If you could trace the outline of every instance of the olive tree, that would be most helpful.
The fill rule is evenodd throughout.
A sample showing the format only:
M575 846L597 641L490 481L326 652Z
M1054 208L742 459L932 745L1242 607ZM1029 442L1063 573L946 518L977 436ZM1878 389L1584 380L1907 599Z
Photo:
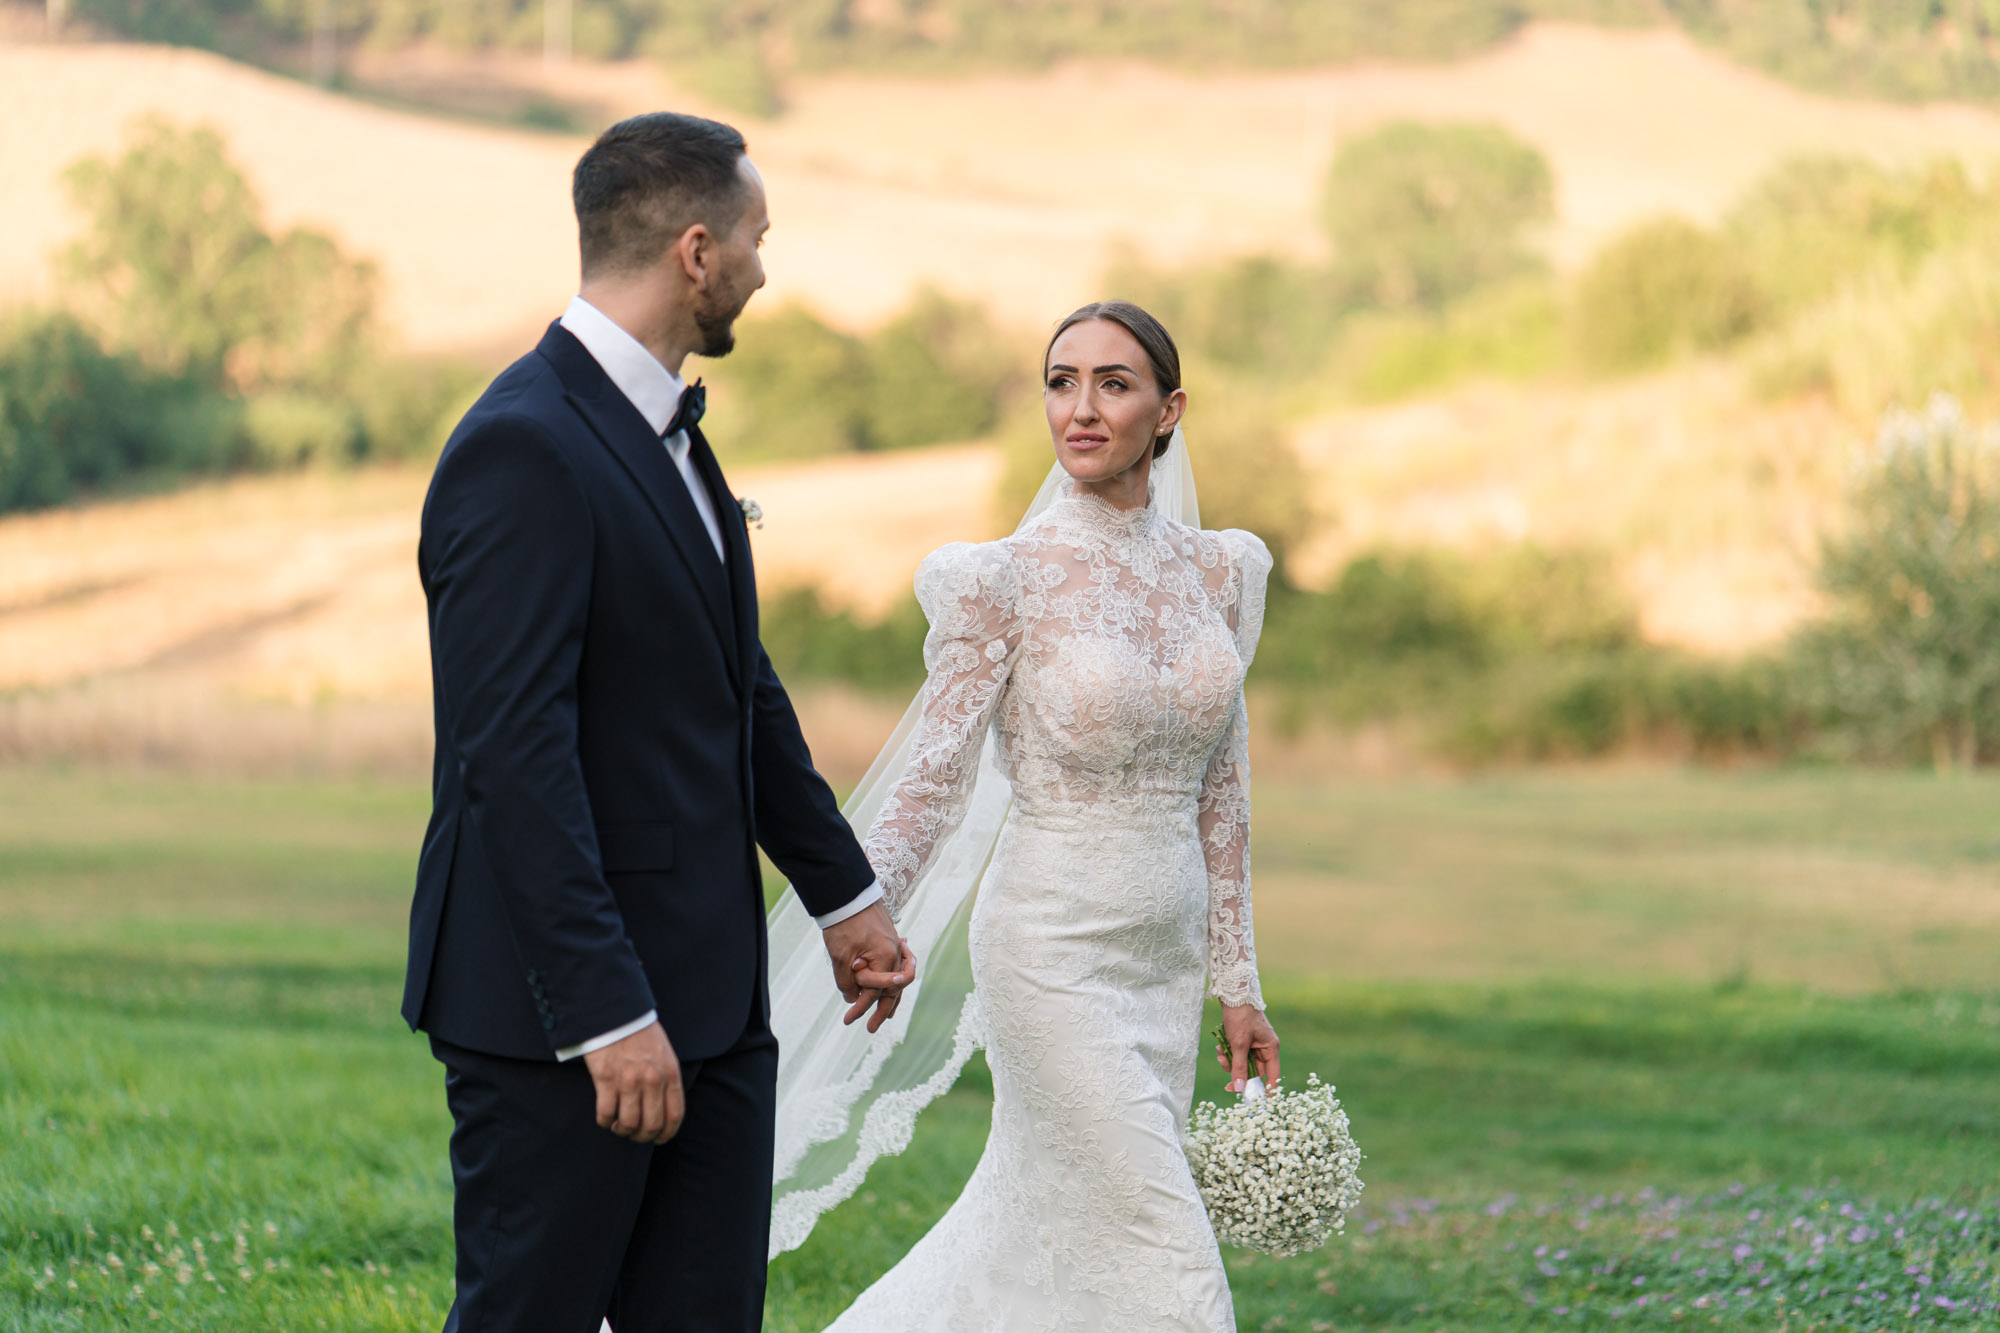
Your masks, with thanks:
M1939 769L1970 767L2000 747L2000 428L1971 426L1954 400L1939 395L1922 413L1892 411L1855 473L1845 527L1824 543L1818 577L1830 614L1801 635L1795 647L1809 698L1856 750L1883 757L1927 755Z

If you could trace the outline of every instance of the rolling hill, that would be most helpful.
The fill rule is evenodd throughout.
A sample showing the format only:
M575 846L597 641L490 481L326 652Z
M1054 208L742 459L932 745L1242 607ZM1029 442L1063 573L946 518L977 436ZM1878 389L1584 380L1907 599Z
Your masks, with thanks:
M1885 105L1812 96L1724 61L1671 30L1620 32L1541 24L1499 49L1450 66L1389 66L1199 78L1127 64L1076 63L1042 74L939 79L832 77L801 81L782 120L744 125L770 182L775 221L766 301L800 297L840 324L863 327L898 307L919 282L985 301L1008 320L1035 328L1089 297L1112 248L1126 241L1165 261L1260 249L1309 254L1320 245L1314 217L1320 178L1338 140L1393 117L1496 120L1539 147L1557 170L1560 218L1545 242L1559 264L1575 264L1620 226L1664 210L1709 219L1771 163L1800 152L1859 152L1893 163L1953 152L1984 168L2000 155L2000 114L1966 107ZM574 280L566 178L581 139L468 124L334 95L201 52L140 46L0 41L0 168L8 181L0 303L41 297L50 291L49 253L73 227L57 175L75 157L114 148L126 123L150 111L222 129L276 222L316 224L383 268L391 321L415 349L457 349L499 360L559 308ZM515 59L509 73L616 114L660 106L700 107L647 65L573 66L548 73ZM440 54L430 77L448 77L452 60Z

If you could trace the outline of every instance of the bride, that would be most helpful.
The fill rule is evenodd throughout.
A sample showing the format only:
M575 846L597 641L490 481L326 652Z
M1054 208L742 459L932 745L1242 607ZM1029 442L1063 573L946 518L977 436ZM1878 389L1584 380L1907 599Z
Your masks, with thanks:
M1232 1303L1216 1242L1180 1144L1196 1079L1204 987L1222 1003L1233 1091L1255 1066L1268 1082L1279 1076L1278 1040L1263 1012L1251 931L1247 730L1242 684L1259 635L1271 556L1250 532L1199 530L1179 423L1186 405L1176 347L1161 323L1131 303L1098 302L1061 323L1044 356L1044 398L1058 467L1037 509L1009 539L941 547L920 565L915 588L931 625L924 652L929 681L876 781L865 847L899 923L948 975L954 928L963 940L969 992L954 1006L949 979L928 978L903 1007L917 1014L896 1058L857 1052L846 1065L781 1071L776 1251L798 1243L818 1213L847 1196L875 1157L905 1146L916 1109L948 1086L974 1045L984 1040L995 1086L991 1138L965 1190L931 1232L844 1313L828 1333L1234 1330ZM776 1020L787 1045L814 1035L789 1022L785 933L774 918ZM957 1019L951 1040L940 1040L939 1013Z

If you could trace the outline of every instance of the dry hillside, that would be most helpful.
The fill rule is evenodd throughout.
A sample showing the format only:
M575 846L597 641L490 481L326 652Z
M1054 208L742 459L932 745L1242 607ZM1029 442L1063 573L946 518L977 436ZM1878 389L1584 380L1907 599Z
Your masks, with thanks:
M167 495L0 520L0 691L64 686L102 677L193 679L237 695L302 704L323 698L423 700L429 688L423 600L414 569L417 525L428 474L412 468L238 479ZM812 582L873 611L904 591L922 554L948 540L985 537L998 460L995 450L975 446L735 472L738 491L759 501L767 517L753 539L765 588Z
M235 479L178 493L0 520L0 758L60 756L240 769L325 767L420 772L429 760L428 645L413 552L427 472L412 468ZM905 592L920 555L947 540L985 537L999 460L996 450L974 446L780 468L736 470L732 483L763 506L766 526L752 534L765 588L813 582L869 609ZM834 772L858 776L894 718L864 700L809 697L813 743Z
M1110 247L1127 238L1165 259L1250 249L1311 250L1317 184L1337 140L1389 117L1472 118L1502 122L1549 154L1560 181L1560 221L1548 241L1557 259L1572 263L1625 222L1666 209L1708 218L1773 161L1801 151L1859 151L1892 161L1956 152L1983 166L2000 155L2000 116L1968 108L1890 106L1817 98L1729 64L1668 31L1621 33L1545 25L1500 49L1456 65L1193 77L1132 66L1079 64L1046 73L943 80L833 78L801 83L783 120L746 126L771 186L776 226L769 253L773 297L802 296L842 323L865 324L897 306L919 281L985 300L1011 320L1037 326L1089 296ZM560 136L485 128L384 109L193 52L131 46L10 44L0 36L0 170L6 180L0 303L48 292L48 254L74 226L56 179L66 162L114 147L130 119L152 110L221 127L278 222L321 225L384 268L392 318L414 346L498 353L517 346L559 306L574 278L565 176L582 143ZM518 59L499 71L615 113L686 101L648 66L578 67L545 75ZM438 55L429 71L399 66L398 78L448 78L464 64Z

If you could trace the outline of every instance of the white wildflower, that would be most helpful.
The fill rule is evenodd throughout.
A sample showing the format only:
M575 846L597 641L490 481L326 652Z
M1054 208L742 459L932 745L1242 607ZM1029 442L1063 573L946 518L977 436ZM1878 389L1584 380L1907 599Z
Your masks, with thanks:
M1315 1074L1301 1093L1275 1087L1262 1098L1224 1107L1205 1102L1194 1109L1186 1144L1190 1165L1219 1240L1282 1258L1319 1248L1343 1226L1365 1187L1357 1174L1362 1156L1352 1137L1347 1116L1330 1085L1322 1085Z

